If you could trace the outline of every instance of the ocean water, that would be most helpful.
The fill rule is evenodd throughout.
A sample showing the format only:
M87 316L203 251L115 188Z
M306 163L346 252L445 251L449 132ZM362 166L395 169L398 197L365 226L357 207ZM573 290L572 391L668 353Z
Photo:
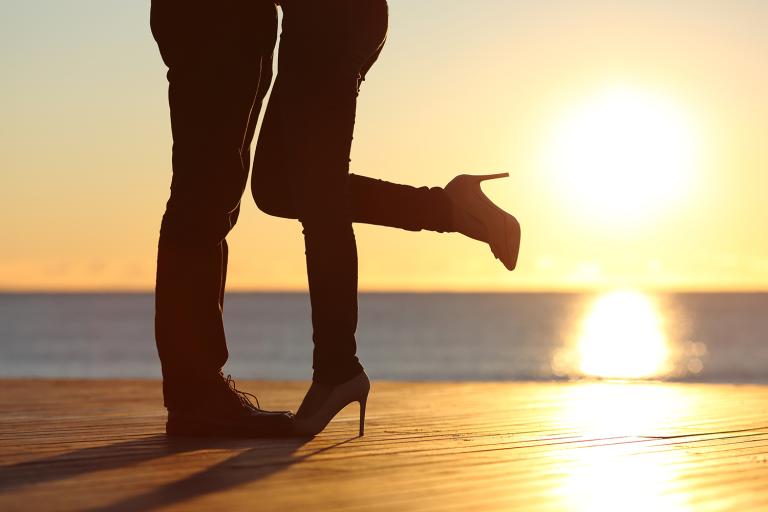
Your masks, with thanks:
M739 293L646 294L624 291L601 294L553 293L470 294L361 294L357 351L372 378L407 380L537 380L599 378L628 378L714 382L768 382L768 293ZM0 294L0 377L64 377L155 378L161 375L153 338L153 298L151 294ZM311 339L309 298L303 293L231 293L226 298L225 319L230 355L225 371L238 378L305 379L311 377Z

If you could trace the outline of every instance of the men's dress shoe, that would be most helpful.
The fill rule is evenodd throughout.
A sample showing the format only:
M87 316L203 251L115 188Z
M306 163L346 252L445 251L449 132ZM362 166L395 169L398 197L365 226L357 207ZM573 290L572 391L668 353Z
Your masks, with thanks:
M221 379L199 398L192 406L179 409L169 409L166 430L168 436L239 437L278 437L290 435L293 429L293 413L289 411L268 411L260 408L256 396L237 389L231 377L220 374ZM250 397L256 401L255 406Z

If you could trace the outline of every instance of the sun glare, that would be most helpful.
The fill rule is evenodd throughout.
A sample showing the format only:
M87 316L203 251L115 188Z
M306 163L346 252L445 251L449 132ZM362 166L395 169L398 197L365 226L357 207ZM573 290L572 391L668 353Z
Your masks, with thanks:
M551 494L562 499L568 510L596 512L630 511L645 512L686 512L694 509L686 492L669 492L679 486L682 475L679 469L690 463L690 454L676 450L653 450L638 455L636 443L601 442L588 450L568 450L563 455L562 467L566 476L561 485L554 488ZM562 422L574 428L578 434L589 439L625 438L669 435L677 424L685 418L695 406L689 396L674 388L652 384L591 383L572 386L564 389L562 416Z
M640 293L632 291L618 291L601 296L595 301L583 322L577 345L580 371L585 375L606 378L646 378L660 376L667 371L669 356L668 344L663 328L660 316L650 298Z
M617 87L601 91L567 111L556 124L545 150L547 164L555 182L560 184L566 203L575 206L581 211L620 221L632 218L643 218L656 213L684 195L691 183L698 151L694 125L683 108L671 99L646 91L623 87Z

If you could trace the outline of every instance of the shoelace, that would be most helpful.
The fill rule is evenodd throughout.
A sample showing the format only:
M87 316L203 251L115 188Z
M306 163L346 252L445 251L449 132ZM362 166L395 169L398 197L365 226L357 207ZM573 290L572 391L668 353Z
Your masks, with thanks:
M236 388L236 383L229 373L225 380L227 385L236 395L240 401L244 406L252 408L258 411L264 411L260 408L260 404L258 398L254 394L243 391ZM250 400L249 397L256 401L255 407Z

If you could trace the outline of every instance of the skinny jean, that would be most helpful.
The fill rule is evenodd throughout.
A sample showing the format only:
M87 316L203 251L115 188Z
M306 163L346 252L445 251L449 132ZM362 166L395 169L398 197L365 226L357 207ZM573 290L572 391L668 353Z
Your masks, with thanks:
M450 203L442 188L415 187L390 183L348 172L358 90L383 45L387 27L386 0L282 0L283 22L277 74L253 158L252 193L258 207L268 214L298 220L302 223L312 312L314 381L332 385L347 380L363 370L356 356L357 294L357 254L352 222L361 222L413 230L453 231ZM250 165L250 148L259 114L272 79L272 60L277 34L277 11L271 0L152 0L151 28L168 71L168 91L173 141L171 192L161 224L157 264L155 334L162 367L165 404L169 409L190 406L217 378L228 357L222 317L228 253L226 236L236 223Z

